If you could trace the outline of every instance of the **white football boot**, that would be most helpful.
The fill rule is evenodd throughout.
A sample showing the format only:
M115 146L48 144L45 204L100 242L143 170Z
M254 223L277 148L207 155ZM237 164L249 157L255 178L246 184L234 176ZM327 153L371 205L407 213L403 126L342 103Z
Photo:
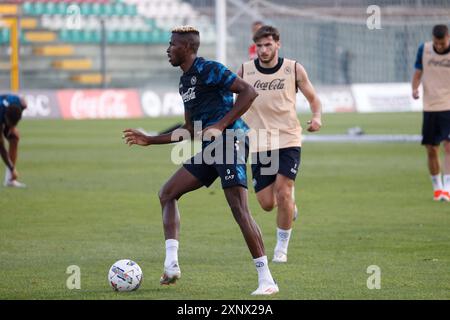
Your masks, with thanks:
M22 188L26 188L26 186L25 184L20 182L16 180L10 180L6 182L5 181L4 186L7 187Z
M272 261L272 262L279 263L286 263L287 261L287 254L286 254L283 252L279 251L275 251L274 254Z
M181 278L181 271L179 267L178 262L175 261L171 263L170 267L164 267L164 272L160 279L160 284L162 285L166 285L175 284L177 280Z
M6 167L4 183L3 185L6 187L24 188L26 187L26 185L16 180L11 180L11 173L9 169L7 168Z
M270 295L278 293L279 291L278 285L275 283L268 283L267 282L260 284L258 287L251 295Z

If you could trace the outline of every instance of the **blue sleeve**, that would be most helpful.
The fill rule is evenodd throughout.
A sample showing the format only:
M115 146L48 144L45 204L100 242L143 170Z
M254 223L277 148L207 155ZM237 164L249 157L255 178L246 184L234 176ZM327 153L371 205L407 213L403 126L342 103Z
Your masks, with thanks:
M204 75L206 84L216 86L223 87L228 90L230 88L237 76L223 65L217 62L210 62L205 66L203 75Z
M424 44L421 44L419 48L417 53L415 65L415 69L422 70L423 70L422 57L423 59Z
M20 96L9 94L5 95L1 95L0 98L0 103L1 103L6 107L10 105L17 105L21 106Z

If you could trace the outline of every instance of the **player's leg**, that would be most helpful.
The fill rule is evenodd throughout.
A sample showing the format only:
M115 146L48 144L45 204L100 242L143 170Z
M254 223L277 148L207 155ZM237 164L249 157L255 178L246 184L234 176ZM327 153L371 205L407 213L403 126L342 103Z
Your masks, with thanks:
M274 250L274 256L272 261L277 262L286 262L289 242L291 234L293 220L296 215L296 206L294 196L294 184L300 165L301 151L301 147L290 147L279 150L279 170L276 177L274 189L276 200L278 204L277 215L277 228L276 232L277 238L277 243Z
M5 127L3 133L5 137L8 142L9 147L8 148L8 152L11 160L15 167L17 162L19 142L20 140L20 135L19 131L16 127L12 128ZM6 169L5 174L4 185L10 187L25 188L26 186L25 184L20 182L16 180L12 180L10 169Z
M264 255L264 246L260 229L251 215L248 206L247 189L241 186L234 186L224 189L225 196L234 218L238 224L253 258L257 258Z
M277 205L275 196L274 191L274 184L278 168L276 168L275 172L271 172L271 174L268 174L263 170L271 165L271 163L263 164L261 161L261 156L257 153L253 153L252 156L252 165L251 165L253 185L255 190L257 199L262 209L268 212L272 211ZM270 155L263 154L268 157Z
M277 205L277 203L274 190L274 183L272 183L260 191L256 192L256 196L258 201L260 205L263 210L269 212L273 210Z
M439 112L423 112L422 135L422 143L425 147L427 155L427 163L433 188L433 199L438 201L442 200L443 194L442 174L441 174L439 154L440 152L439 146L442 140L441 136L439 118Z
M252 256L258 273L258 289L251 294L255 295L269 295L279 292L278 287L273 279L268 266L267 256L265 254L264 246L260 229L251 215L248 206L247 177L246 168L246 163L248 155L248 138L234 138L234 144L224 144L224 159L227 159L226 155L234 154L232 163L216 164L215 168L221 179L223 189L234 218L238 224Z
M292 196L292 191L294 187L294 180L278 173L276 180L274 188L277 204L278 202L277 223L277 227L284 229L289 229L292 227L294 211L294 202Z
M164 272L160 280L160 284L165 285L175 283L181 276L178 260L178 245L180 225L180 216L177 203L178 199L184 194L197 189L203 186L202 182L185 168L181 167L174 174L164 185L159 192L159 198L162 210L162 216L166 248L166 257L164 263Z
M295 204L292 196L294 185L294 180L278 173L276 180L274 189L278 205L277 210L277 216L276 220L277 226L277 243L275 247L273 261L276 262L287 262L287 257L288 247L290 239L295 209Z
M444 187L443 186L440 161L440 149L439 145L425 145L427 153L427 157L428 169L429 171L434 193L433 200L440 201L444 200L445 196L443 192Z
M439 112L439 118L440 138L443 142L444 157L443 166L443 193L442 200L446 201L450 201L450 111Z
M254 261L258 274L258 289L251 294L256 295L266 295L276 293L279 291L278 287L273 279L269 269L267 256L265 254L261 231L251 215L248 206L248 200L247 189L239 185L234 186L224 189L225 195L233 215L240 228Z
M11 129L10 128L7 138L9 145L9 154L10 158L14 165L16 165L18 154L18 150L20 138L20 134L18 129L15 127Z
M188 171L185 167L180 167L163 186L159 192L159 198L162 210L162 214L165 238L166 239L174 239L178 240L179 236L180 220L177 202L180 197L184 194L197 189L204 185L200 180Z
M443 144L444 150L444 163L443 167L444 171L443 182L444 186L443 187L445 191L448 198L450 198L450 141L446 140L445 140Z

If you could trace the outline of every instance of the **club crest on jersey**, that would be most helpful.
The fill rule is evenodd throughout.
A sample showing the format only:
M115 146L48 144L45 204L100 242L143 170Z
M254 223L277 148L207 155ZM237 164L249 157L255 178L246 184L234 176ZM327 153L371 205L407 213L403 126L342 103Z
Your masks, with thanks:
M286 66L284 70L284 73L288 75L291 74L291 70L290 66Z
M183 103L184 101L185 103L196 98L195 89L195 87L192 87L182 94Z
M190 79L191 85L195 85L197 83L197 79L196 76L192 76L191 81Z

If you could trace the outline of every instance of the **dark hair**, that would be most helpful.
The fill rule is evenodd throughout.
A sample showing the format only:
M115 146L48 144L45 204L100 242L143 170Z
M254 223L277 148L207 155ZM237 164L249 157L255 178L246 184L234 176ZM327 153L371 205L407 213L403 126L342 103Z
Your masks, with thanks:
M23 109L21 105L16 104L12 104L7 107L5 112L5 116L11 124L13 126L17 125L17 123L21 120L22 114Z
M256 31L253 37L253 41L256 42L261 39L267 37L272 36L273 40L278 41L279 41L280 37L280 34L278 30L274 27L266 25L264 25Z
M183 26L172 29L172 33L175 34L181 35L191 49L196 54L199 48L200 44L200 36L199 31L195 28L191 26Z
M439 39L443 39L445 37L449 34L448 32L448 28L446 25L442 24L438 25L435 25L433 28L432 34L435 38Z

